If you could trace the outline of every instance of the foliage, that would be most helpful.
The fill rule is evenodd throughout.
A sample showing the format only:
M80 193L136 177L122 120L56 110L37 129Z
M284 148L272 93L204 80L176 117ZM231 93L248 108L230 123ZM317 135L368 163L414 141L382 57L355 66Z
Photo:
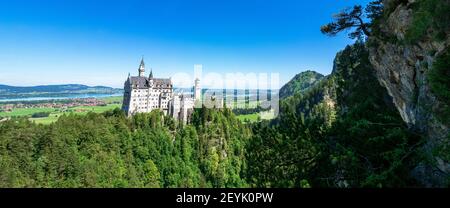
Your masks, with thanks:
M252 113L254 114L250 114L238 115L237 118L241 121L245 123L250 123L257 122L261 120L261 113Z
M443 103L441 108L438 108L439 112L434 113L445 123L450 124L450 90L449 92L450 86L450 51L448 48L447 51L441 55L436 59L430 72L428 77L430 84L431 89L433 93L437 96L439 100Z
M324 77L323 75L313 71L306 71L297 75L285 85L280 89L279 96L281 99L286 98L300 92L302 92L306 90L310 87L314 85L318 82Z
M33 113L31 117L34 118L44 118L49 116L50 114L50 112L36 112L38 113Z
M366 9L359 5L356 5L352 8L348 8L340 12L333 17L334 21L325 25L320 28L322 33L330 36L334 36L341 32L350 30L354 29L349 35L350 38L355 39L359 39L365 36L372 36L372 22L366 22L364 18L368 18L372 20L379 18L383 12L383 4L381 0L377 0L369 3Z
M376 1L369 2L365 9L367 16L372 22L373 24L373 20L380 18L383 14L384 10L383 0L374 0Z
M263 109L259 104L257 107L253 108L236 108L232 109L232 112L236 115L248 115L258 113L265 111L264 107Z
M429 34L436 39L441 40L446 39L446 34L450 29L450 0L422 0L416 2L413 6L414 14L412 23L405 36L407 42L414 43L424 38L428 34Z
M13 119L0 123L0 187L147 187L151 188L162 187L246 187L246 181L240 176L245 170L244 145L249 132L228 110L207 110L202 109L195 113L196 121L208 121L200 126L188 125L180 128L176 122L157 111L147 114L140 114L128 119L119 108L102 114L90 113L83 115L62 115L57 122L49 125L37 125L25 119Z

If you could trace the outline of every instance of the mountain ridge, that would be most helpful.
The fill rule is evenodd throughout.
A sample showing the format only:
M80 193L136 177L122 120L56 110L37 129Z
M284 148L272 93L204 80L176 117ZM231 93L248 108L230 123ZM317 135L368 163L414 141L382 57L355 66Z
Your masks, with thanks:
M71 95L82 94L118 94L123 92L123 89L115 88L104 86L90 86L79 84L71 84L49 85L27 86L13 86L0 84L0 99L12 99L16 98L37 97L55 97Z
M84 89L89 88L97 88L114 89L118 89L120 88L116 88L107 86L96 85L98 86L92 86L81 84L59 84L43 85L25 86L17 86L2 84L0 84L0 90L9 89L34 89L53 88L67 88L65 87L80 88Z

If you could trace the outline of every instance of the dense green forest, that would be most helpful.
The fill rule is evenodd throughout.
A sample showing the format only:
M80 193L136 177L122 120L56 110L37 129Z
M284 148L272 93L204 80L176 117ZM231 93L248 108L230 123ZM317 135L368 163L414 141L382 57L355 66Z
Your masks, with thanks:
M245 167L245 144L250 138L250 130L238 121L229 110L218 110L200 109L194 114L193 125L181 127L173 120L156 111L149 114L140 114L129 119L119 109L101 114L90 113L86 116L70 115L61 117L56 123L49 125L37 125L25 119L14 119L0 124L0 187L7 187L246 187L246 183L241 175Z
M295 94L303 92L310 87L315 85L317 83L325 76L321 74L314 71L306 71L299 74L298 74L279 90L279 97L282 99L286 98Z

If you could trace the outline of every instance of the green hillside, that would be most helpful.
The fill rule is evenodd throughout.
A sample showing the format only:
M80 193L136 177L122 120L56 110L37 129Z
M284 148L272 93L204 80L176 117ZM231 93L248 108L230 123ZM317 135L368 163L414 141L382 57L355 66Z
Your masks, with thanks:
M295 94L295 93L302 92L306 90L310 87L317 83L325 76L321 74L313 71L307 71L301 73L297 75L285 85L280 89L280 97L281 99L286 98Z

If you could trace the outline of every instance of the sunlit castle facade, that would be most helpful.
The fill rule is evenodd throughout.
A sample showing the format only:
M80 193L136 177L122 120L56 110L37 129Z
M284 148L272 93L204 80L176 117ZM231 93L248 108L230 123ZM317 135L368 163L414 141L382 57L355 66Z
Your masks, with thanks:
M152 69L148 77L145 74L145 64L142 58L138 71L139 76L131 76L129 75L124 85L124 95L122 109L129 117L137 113L148 113L157 109L162 111L165 115L169 115L184 123L188 122L193 111L196 99L200 99L200 94L201 90L199 86L199 80L195 80L194 93L183 94L181 93L174 93L173 85L171 79L154 78Z

